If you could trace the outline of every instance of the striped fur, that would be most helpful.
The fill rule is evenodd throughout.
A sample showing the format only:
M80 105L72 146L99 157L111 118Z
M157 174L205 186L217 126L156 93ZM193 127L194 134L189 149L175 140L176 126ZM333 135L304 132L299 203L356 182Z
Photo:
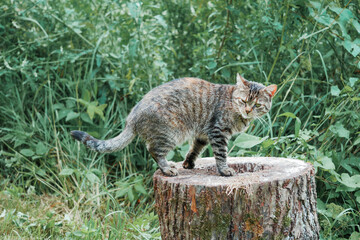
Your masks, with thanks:
M164 175L173 176L178 174L177 170L169 165L166 156L176 146L189 139L193 139L193 144L182 166L190 169L195 166L195 161L205 146L210 143L213 149L219 173L224 176L231 176L235 174L234 170L226 164L227 152L227 143L232 134L246 130L251 120L260 117L270 110L272 97L276 90L276 85L265 87L258 83L247 81L238 74L237 85L231 85L213 84L197 78L181 78L161 85L153 89L133 108L128 117L124 131L118 136L112 139L103 141L94 138L86 133L79 131L72 131L72 136L93 150L101 152L110 152L120 150L126 146L137 134L146 142L148 151L157 162Z

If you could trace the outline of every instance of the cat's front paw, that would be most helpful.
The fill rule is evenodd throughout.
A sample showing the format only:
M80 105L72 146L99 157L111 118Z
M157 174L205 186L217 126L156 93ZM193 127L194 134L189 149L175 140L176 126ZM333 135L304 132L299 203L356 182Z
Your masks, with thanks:
M234 169L229 167L225 167L227 168L218 169L221 175L224 176L234 176L236 173Z
M168 163L171 169L172 168L176 168L176 166L175 162L171 161L168 161Z
M178 174L178 172L176 168L166 167L162 169L161 169L164 175L172 177L173 176L177 176Z

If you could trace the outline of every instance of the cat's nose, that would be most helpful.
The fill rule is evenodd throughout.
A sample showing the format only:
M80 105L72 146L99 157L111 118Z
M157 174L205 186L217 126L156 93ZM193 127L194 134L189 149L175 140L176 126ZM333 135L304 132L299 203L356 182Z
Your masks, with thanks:
M247 106L246 108L245 106L245 110L248 115L252 110L251 108Z

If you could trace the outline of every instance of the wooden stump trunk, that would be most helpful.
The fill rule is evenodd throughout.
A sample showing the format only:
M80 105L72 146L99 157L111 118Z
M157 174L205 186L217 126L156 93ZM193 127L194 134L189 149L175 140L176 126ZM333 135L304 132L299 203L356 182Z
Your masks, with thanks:
M159 169L153 176L157 211L159 218L162 239L200 239L204 240L217 239L319 239L319 227L316 209L316 191L313 165L298 160L281 158L252 157L254 158L228 158L228 164L237 171L237 175L230 177L222 177L217 172L214 158L205 158L197 160L195 169L188 170L182 168L181 163L176 163L180 174L175 177L165 177Z

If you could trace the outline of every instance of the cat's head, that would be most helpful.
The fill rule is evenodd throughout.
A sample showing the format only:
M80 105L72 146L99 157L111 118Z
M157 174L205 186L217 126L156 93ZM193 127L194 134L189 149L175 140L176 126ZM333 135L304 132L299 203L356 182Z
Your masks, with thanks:
M270 110L272 102L272 98L277 90L277 85L270 85L266 87L259 83L249 81L245 79L239 74L237 74L237 82L236 89L234 92L233 97L236 105L237 105L241 115L245 119L251 119L258 118L265 114Z

